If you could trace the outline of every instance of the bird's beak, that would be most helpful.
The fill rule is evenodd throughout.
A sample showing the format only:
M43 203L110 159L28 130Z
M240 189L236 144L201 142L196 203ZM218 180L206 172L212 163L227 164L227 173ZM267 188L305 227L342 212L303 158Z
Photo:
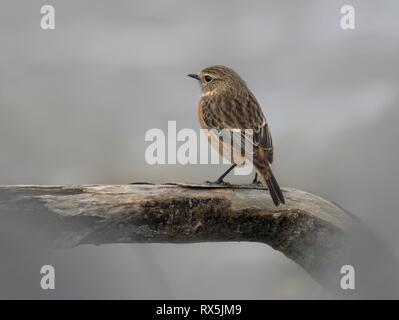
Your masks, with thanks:
M197 80L200 80L200 77L196 74L188 74L188 76Z

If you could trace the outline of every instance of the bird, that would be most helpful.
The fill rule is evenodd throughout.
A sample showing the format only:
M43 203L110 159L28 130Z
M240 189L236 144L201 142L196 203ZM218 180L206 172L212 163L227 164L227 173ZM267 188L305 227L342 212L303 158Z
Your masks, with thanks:
M269 192L275 206L277 207L281 204L285 204L285 198L271 168L274 151L270 129L259 103L244 81L237 72L227 66L215 65L205 68L197 73L187 74L192 78L198 80L202 93L198 106L198 114L200 125L208 134L208 140L226 159L226 150L231 150L230 155L227 151L227 156L231 158L232 166L214 182L218 184L225 183L223 180L228 173L238 165L242 165L246 161L251 161L256 171L253 183L259 183L257 179L258 174L264 178ZM241 141L245 141L245 151L249 146L252 153L252 159L248 159L243 147L239 148L233 143L225 141L219 136L215 139L212 135L216 131L227 130L239 129L241 133ZM246 139L244 133L244 129L252 129L253 134L252 139Z

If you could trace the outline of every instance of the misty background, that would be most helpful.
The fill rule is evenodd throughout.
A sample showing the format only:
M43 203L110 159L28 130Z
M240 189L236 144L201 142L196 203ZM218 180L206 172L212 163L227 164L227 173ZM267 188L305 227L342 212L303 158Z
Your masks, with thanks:
M144 161L145 133L152 128L166 129L168 120L177 120L177 129L192 128L198 132L197 105L200 95L198 84L186 76L210 65L222 64L233 68L242 76L261 104L270 126L275 147L274 172L281 186L298 188L314 193L339 204L361 219L399 256L398 210L399 66L399 3L395 1L281 1L167 1L3 0L0 6L0 184L126 184L134 181L165 182L200 182L217 178L228 166L218 165L149 165ZM140 244L94 246L88 245L66 250L38 250L9 243L5 234L0 235L0 298L34 298L211 299L324 298L327 294L301 267L266 245L254 243ZM348 32L340 28L340 7L346 4L354 5L356 12L356 29ZM54 265L56 275L56 289L51 291L40 290L40 267L46 264ZM45 3L55 6L56 30L45 31L40 28L40 9ZM254 177L230 177L228 181L247 184ZM388 293L376 292L375 297L392 297Z

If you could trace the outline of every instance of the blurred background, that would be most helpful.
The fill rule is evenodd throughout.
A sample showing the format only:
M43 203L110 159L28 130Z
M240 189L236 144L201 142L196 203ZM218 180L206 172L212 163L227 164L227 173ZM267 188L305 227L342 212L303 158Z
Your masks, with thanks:
M281 185L303 189L338 203L363 221L399 256L398 178L399 98L399 26L397 1L315 1L231 1L139 1L71 0L67 1L1 0L0 8L0 184L123 184L135 181L164 182L199 182L216 178L228 166L218 165L147 165L144 158L146 131L152 128L166 129L168 120L177 120L177 127L198 130L197 105L200 94L198 84L186 76L210 65L221 64L232 67L243 77L260 102L270 125L275 146L274 171ZM29 298L216 299L321 298L328 297L321 287L296 264L272 248L256 243L144 244L88 246L58 251L17 248L0 234L0 298ZM340 28L340 7L346 4L354 5L356 12L356 30L345 31ZM54 265L56 274L56 290L40 290L40 267L46 264ZM56 30L45 31L40 28L40 9L45 3L55 7ZM230 182L247 183L252 177L231 177ZM376 292L375 297L392 297L388 292Z

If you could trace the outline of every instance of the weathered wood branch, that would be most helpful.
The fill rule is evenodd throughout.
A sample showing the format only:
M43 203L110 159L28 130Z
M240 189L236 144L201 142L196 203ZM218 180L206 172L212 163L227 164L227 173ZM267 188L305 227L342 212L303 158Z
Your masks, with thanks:
M251 186L238 186L224 187L209 185L193 185L177 184L161 185L135 184L129 185L30 186L0 186L0 224L8 223L26 235L27 230L32 231L28 242L60 247L71 247L83 244L130 243L144 242L151 243L184 243L218 241L246 241L261 242L269 245L300 265L319 282L327 286L339 286L340 266L347 264L352 252L346 248L355 229L359 229L359 221L338 206L319 197L306 192L290 188L283 189L287 204L276 208L264 188Z

